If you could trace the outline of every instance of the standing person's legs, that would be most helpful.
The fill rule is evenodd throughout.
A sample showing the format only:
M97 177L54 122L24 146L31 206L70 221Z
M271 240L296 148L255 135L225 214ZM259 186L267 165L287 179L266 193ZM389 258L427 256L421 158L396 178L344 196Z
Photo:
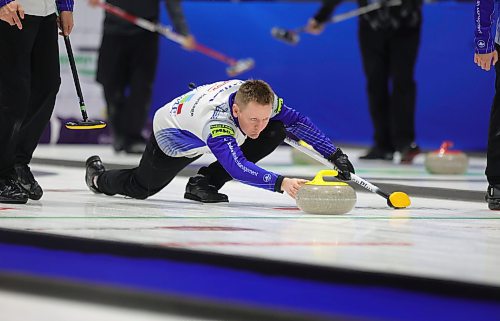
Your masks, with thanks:
M366 155L361 157L361 159L380 159L391 160L394 149L391 139L391 128L388 119L389 110L388 69L389 58L386 31L382 30L373 30L366 21L360 19L359 32L359 40L364 71L367 81L367 88L369 108L374 130L374 146Z
M486 199L489 204L489 208L493 210L500 210L500 62L495 65L496 78L495 85L495 94L493 104L491 109L489 126L487 156L487 165L485 173L489 182L488 193ZM496 50L500 52L500 46L496 45Z
M150 32L146 32L132 36L133 40L129 42L130 47L131 57L130 63L131 69L129 93L125 103L123 112L120 121L125 137L125 151L131 153L143 153L145 146L142 131L146 122L150 108L153 85L155 79L158 56L158 46L159 40L158 35Z
M402 162L411 163L414 156L418 155L419 150L415 143L415 115L416 93L416 83L414 79L414 71L417 60L420 38L421 28L419 23L416 27L401 27L395 30L390 42L390 73L393 87L390 105L390 121L392 129L391 136L397 150L401 152Z
M182 157L171 157L164 154L159 147L153 135L152 135L143 154L142 158L138 167L132 169L104 171L102 164L98 158L92 157L87 161L87 184L91 189L96 187L97 191L110 195L120 194L138 199L144 199L155 194L165 187L181 170L199 157L192 158ZM97 186L93 186L93 176L98 175L97 182ZM89 171L94 171L94 175Z
M19 30L0 20L0 60L2 64L2 70L0 74L0 202L27 203L28 195L17 183L17 175L14 168L16 151L21 127L28 108L31 84L31 66L32 50L38 30L41 18L27 15L23 21L23 29Z
M34 178L28 166L32 158L33 153L44 130L48 123L53 112L56 96L60 86L60 69L59 60L58 37L56 15L54 14L50 16L41 18L36 38L32 49L31 60L31 92L27 112L21 127L15 155L16 170L20 184L29 194L29 198L37 200L41 198L43 191Z
M124 147L125 128L121 127L126 100L126 88L129 82L130 68L129 59L130 55L127 51L129 36L125 35L113 35L104 33L99 51L97 74L97 81L102 84L104 96L107 104L108 124L112 132L113 138L113 146L116 151L121 151Z
M217 192L224 184L233 179L217 160L216 161L206 167L202 167L198 172L199 175L191 178L186 187L186 193L188 198L204 202L227 202L228 200L226 195ZM253 139L247 138L240 147L247 160L255 163L267 156L272 152L282 143L286 136L286 131L282 122L278 121L271 121L268 125L262 132L257 139ZM193 197L188 197L190 193Z

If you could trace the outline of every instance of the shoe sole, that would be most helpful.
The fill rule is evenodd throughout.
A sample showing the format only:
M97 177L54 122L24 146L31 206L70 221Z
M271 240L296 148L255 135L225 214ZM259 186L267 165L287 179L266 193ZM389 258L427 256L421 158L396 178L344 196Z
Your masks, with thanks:
M193 194L189 193L185 193L184 196L185 200L186 199L192 200L204 203L219 203L228 202L228 200L223 200L219 201L215 200L203 200L199 197Z
M488 201L487 199L488 204L488 208L491 210L498 211L500 211L500 201L497 200L493 201Z
M29 199L37 201L40 200L43 195L37 196L39 195L31 195L30 193L29 198Z
M103 194L103 192L101 192L94 187L92 186L88 186L89 190L95 194Z
M0 203L9 204L26 204L28 202L28 198L24 200L25 199L20 200L16 200L4 198L0 198Z

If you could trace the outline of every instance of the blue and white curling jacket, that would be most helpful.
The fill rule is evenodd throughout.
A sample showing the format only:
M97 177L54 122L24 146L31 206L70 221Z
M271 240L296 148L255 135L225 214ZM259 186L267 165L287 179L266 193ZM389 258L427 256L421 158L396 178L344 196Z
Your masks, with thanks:
M246 184L272 191L281 191L281 182L283 178L277 174L266 170L247 160L239 147L245 141L246 136L239 127L237 118L232 117L232 107L235 94L244 81L238 80L228 80L201 86L173 100L158 110L154 116L153 125L154 135L161 150L167 155L173 157L187 157L191 158L210 152L214 155L224 168L233 178ZM283 122L287 130L312 146L325 157L330 156L336 149L332 142L309 119L293 109L286 106L281 98L275 96L271 120Z

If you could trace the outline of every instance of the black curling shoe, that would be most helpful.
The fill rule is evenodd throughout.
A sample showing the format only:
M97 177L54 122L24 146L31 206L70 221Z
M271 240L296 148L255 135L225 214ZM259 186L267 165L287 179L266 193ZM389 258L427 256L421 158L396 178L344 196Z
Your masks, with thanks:
M198 175L190 178L186 186L186 191L183 198L201 202L205 203L209 203L228 202L228 196L224 194L218 192L214 186L209 184L208 179L204 176Z
M28 199L29 199L28 194L18 183L15 179L9 178L0 179L0 203L15 204L23 204L27 203Z
M485 199L488 204L489 209L492 210L500 210L500 185L489 185L487 190L487 194L485 197Z
M28 194L29 199L35 200L39 200L43 194L43 190L35 179L28 165L15 165L15 170L18 177L17 181L19 186Z
M94 185L94 177L98 176L104 173L105 172L105 168L99 156L92 156L86 160L86 169L85 180L88 187L91 191L97 194L103 192L99 191L98 187Z
M379 160L392 161L394 152L393 151L385 150L377 147L373 147L364 155L359 157L359 159L364 160Z

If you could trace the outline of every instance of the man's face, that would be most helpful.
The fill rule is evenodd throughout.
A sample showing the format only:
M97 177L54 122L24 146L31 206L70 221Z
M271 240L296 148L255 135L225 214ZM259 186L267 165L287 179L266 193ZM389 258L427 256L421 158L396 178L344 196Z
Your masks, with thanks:
M233 116L238 119L239 125L242 131L249 137L253 139L256 139L268 124L271 116L272 110L272 104L262 105L258 103L254 102L250 102L245 106L240 106L234 102L233 107Z

